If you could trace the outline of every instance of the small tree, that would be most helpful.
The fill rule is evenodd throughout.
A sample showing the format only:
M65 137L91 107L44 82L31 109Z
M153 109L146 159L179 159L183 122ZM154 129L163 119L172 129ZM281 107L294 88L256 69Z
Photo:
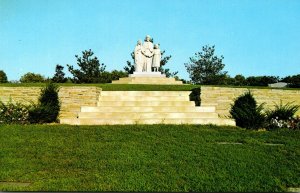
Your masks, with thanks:
M45 77L39 74L36 74L34 73L29 72L27 73L22 76L21 75L20 82L23 83L32 83L45 82Z
M6 73L2 70L0 70L0 83L7 83L8 82Z
M57 64L55 69L55 73L52 79L53 82L58 83L63 83L67 81L67 78L65 78L65 73L63 71L64 67L58 64Z
M222 72L223 68L224 68L225 64L222 62L224 58L223 56L219 57L215 56L215 46L211 46L207 45L202 47L203 52L201 52L195 53L195 57L190 57L190 62L185 64L187 71L190 75L190 77L193 83L198 84L220 84L226 76L227 72Z
M246 78L242 75L239 74L235 76L234 79L234 85L239 86L247 85L246 84Z
M264 127L266 122L266 118L262 113L264 103L258 106L257 105L256 101L252 95L249 91L235 99L234 103L231 107L230 113L231 117L231 118L235 119L236 123L236 125L247 129L258 129Z
M29 111L29 122L32 123L49 123L57 121L60 109L60 104L58 94L59 89L58 86L50 82L45 87L41 89L41 93L37 105L33 105L32 107Z
M288 76L282 79L282 81L289 83L288 86L288 87L295 88L300 88L300 74L296 75L290 76Z
M92 57L94 53L90 49L82 52L83 56L81 57L80 58L77 54L75 56L77 60L77 65L81 68L79 69L74 69L74 67L68 64L67 63L68 69L73 76L73 77L72 81L76 83L95 83L99 82L100 73L104 72L106 67L103 63L101 65L97 57L92 58Z

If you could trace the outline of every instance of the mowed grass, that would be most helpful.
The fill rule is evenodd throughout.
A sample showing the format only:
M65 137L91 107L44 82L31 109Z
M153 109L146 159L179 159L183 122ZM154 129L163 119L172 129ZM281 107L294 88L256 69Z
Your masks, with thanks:
M83 84L63 83L58 83L57 85L66 87L73 86L95 86L101 88L105 91L189 91L193 89L194 88L198 88L201 86L199 85L191 85L187 84L183 85L159 85L139 84ZM3 84L0 84L0 87L43 87L47 84L43 83L24 83L16 84L7 83Z
M138 84L84 84L64 83L59 83L56 85L63 86L95 86L101 88L105 91L189 91L195 88L204 87L208 86L209 87L217 87L238 88L259 89L272 89L291 90L300 90L300 88L275 88L255 86L243 86L221 85L194 85L190 84L176 85L160 85ZM45 83L1 83L0 87L42 87L46 85Z
M0 191L159 191L186 192L190 191L207 192L215 192L258 191L262 192L285 191L287 187L300 187L300 131L280 130L271 132L263 131L250 131L234 127L226 127L190 125L150 125L96 126L39 125L1 125L0 130ZM7 182L23 182L30 183L30 186L14 185L8 184Z

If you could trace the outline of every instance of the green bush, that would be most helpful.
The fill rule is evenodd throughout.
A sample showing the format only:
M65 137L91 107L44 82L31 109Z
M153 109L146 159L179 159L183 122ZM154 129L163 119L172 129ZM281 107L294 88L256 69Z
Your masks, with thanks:
M258 106L257 105L256 101L254 98L252 94L248 91L242 95L237 98L232 106L230 112L231 118L235 119L236 123L237 126L242 127L248 129L257 129L265 127L266 119L262 111L264 103Z
M267 119L270 120L277 117L280 120L288 120L293 117L298 110L300 106L298 105L292 105L293 102L289 102L283 106L282 101L280 101L280 104L275 104L275 106L274 110L268 110L266 111Z
M280 101L280 104L275 104L275 108L272 110L266 110L266 112L268 123L267 129L270 130L280 128L299 129L300 127L300 118L298 117L294 117L295 113L297 112L300 107L299 105L292 105L293 102L289 102L283 106L282 101Z
M41 94L37 105L32 105L32 107L29 112L29 119L30 123L49 123L57 121L57 118L59 114L60 108L60 104L58 96L58 86L52 83L48 83L45 88L41 89Z
M29 72L27 73L22 76L21 75L20 82L23 83L34 83L41 82L45 82L45 77L39 74L36 74L34 73Z
M20 103L12 103L11 99L7 104L6 104L1 101L0 102L0 123L3 124L24 124L29 123L28 120L29 114L28 110L28 106L24 105Z
M0 70L0 83L7 83L8 82L6 73L2 70Z

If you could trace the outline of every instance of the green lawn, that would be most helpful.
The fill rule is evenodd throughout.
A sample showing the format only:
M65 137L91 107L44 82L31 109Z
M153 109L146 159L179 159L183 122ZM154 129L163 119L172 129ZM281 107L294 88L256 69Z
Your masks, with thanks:
M201 126L193 125L158 125L92 126L40 125L19 126L15 125L1 125L0 130L0 191L166 191L181 192L196 191L200 192L241 191L262 191L266 192L279 191L286 191L286 187L300 187L300 131L294 131L282 130L270 132L264 131L250 131L234 127ZM28 187L23 184L12 185L7 182L23 182L30 183ZM280 145L269 145L271 143Z
M270 87L248 86L243 86L221 85L193 85L189 84L181 85L159 85L137 84L82 84L64 83L60 83L57 85L62 86L96 86L101 88L105 91L189 91L193 89L194 88L199 88L200 86L205 87L205 86L214 87L219 87L238 88L261 89L270 89ZM0 87L41 87L45 86L45 83L17 83L19 84L13 83L1 83ZM271 88L273 89L294 90L299 90L300 88Z

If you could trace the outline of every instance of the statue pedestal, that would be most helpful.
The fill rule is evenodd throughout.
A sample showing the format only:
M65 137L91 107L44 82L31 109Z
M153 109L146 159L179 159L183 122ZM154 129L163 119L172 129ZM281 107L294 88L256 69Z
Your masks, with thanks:
M160 84L171 85L169 84L175 85L179 85L183 84L182 81L178 81L174 79L176 78L167 78L165 74L163 74L160 72L134 72L133 74L129 74L129 77L121 78L118 80L116 80L112 81L112 84Z
M166 76L167 75L160 73L162 72L134 72L133 74L129 74L129 77L160 77L165 78Z

